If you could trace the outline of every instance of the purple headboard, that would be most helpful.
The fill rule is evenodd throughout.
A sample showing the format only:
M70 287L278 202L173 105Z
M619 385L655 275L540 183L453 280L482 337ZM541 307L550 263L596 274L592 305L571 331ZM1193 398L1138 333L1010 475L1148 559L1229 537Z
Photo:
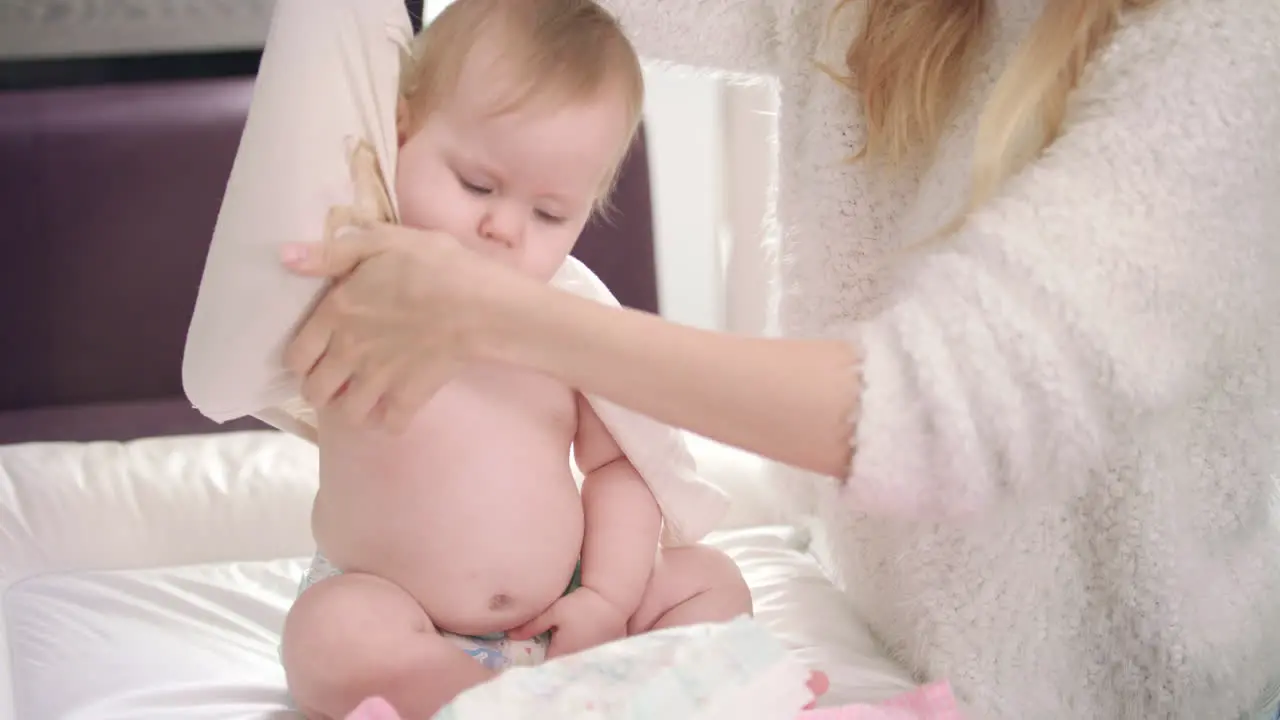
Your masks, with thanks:
M208 245L252 93L251 77L134 83L0 92L0 191L6 220L0 235L11 254L0 269L0 444L24 441L121 439L258 427L252 419L216 426L191 409L182 392L180 371L184 341ZM642 135L624 167L615 201L617 212L608 225L590 226L574 253L605 281L624 304L653 312L658 311L647 155Z

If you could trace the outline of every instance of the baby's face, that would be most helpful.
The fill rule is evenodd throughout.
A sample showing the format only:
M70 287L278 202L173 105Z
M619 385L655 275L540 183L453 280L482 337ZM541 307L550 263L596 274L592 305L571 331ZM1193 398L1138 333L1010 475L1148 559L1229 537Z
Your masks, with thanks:
M543 281L549 280L569 254L588 219L629 134L625 102L609 93L595 99L554 108L536 103L497 116L484 92L468 92L464 82L454 96L428 115L411 135L402 139L395 187L403 224L447 233L468 247Z

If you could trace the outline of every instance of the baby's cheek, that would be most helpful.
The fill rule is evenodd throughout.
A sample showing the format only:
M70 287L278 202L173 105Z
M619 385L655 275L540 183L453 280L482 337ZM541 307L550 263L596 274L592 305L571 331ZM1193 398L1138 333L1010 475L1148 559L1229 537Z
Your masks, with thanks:
M424 211L422 200L425 190L421 171L416 167L411 153L401 152L398 161L395 186L394 190L401 223L408 226L423 227Z
M525 272L536 279L545 282L549 282L563 263L563 258L554 261L549 257L539 256L531 259L527 259L525 265Z
M461 210L451 200L452 189L447 186L436 164L414 152L412 144L400 153L397 168L395 191L401 223L412 227L456 233L459 222L454 216Z
M557 252L547 252L541 248L526 256L524 264L526 272L530 275L544 282L549 281L556 273L564 262L564 255Z
M415 184L406 183L399 188L398 199L401 223L406 226L447 233L465 243L474 236L475 225L470 208L474 201L466 197L455 197L458 193L439 183L424 182Z
M403 225L421 229L440 230L438 220L430 210L429 206L425 207L414 193L404 193L399 198L400 221Z
M548 282L563 264L566 258L570 255L581 230L576 230L571 232L565 231L558 232L544 238L535 245L530 247L530 252L534 255L530 259L534 275Z

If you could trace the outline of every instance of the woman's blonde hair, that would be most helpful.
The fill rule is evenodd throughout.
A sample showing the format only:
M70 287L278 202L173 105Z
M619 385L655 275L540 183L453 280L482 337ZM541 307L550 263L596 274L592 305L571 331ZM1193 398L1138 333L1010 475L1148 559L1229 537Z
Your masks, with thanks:
M621 91L621 99L625 104L630 129L602 196L608 194L643 113L644 83L640 59L613 16L592 0L454 0L415 36L401 76L401 95L416 112L428 112L455 90L464 65L473 51L494 51L494 83L502 83L503 99L494 108L495 114L517 109L531 102L562 104L592 99L607 91Z
M857 95L865 108L867 135L863 154L898 162L912 152L932 150L964 91L976 56L981 53L989 21L991 0L840 0L837 12L856 2L865 3L864 25L845 55L848 75L833 75ZM1047 0L1042 14L1003 72L980 118L973 156L973 184L970 208L992 197L1002 182L1050 144L1061 129L1070 91L1076 86L1089 60L1106 43L1125 11L1151 5L1158 0Z

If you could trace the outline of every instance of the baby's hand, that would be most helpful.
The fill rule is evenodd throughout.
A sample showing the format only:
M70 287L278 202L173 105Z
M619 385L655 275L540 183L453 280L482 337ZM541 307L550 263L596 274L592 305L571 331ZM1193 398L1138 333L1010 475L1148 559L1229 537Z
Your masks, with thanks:
M544 613L528 623L509 632L508 637L512 640L526 640L537 636L552 629L552 636L547 654L548 659L577 652L625 637L629 616L597 592L586 587L580 587L556 601Z
M402 716L386 701L379 697L370 697L364 701L345 717L345 720L402 720Z

